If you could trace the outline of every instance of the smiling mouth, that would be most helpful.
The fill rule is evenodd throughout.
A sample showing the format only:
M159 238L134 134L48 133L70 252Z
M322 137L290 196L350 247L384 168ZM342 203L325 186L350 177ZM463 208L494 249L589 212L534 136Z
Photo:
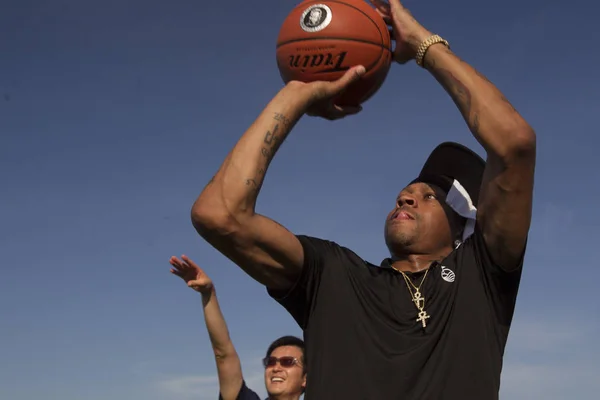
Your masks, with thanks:
M284 379L280 377L272 377L271 380L272 383L279 383L284 382Z

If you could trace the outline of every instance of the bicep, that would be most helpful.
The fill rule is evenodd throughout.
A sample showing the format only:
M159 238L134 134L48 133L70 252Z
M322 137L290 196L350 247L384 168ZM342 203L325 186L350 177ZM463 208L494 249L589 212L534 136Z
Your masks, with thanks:
M302 246L296 236L280 224L260 214L250 216L232 220L218 230L203 235L216 249L240 267L255 280L270 288L281 290L289 289L295 282L301 271L304 259Z
M531 221L535 162L535 155L528 154L521 157L516 157L508 163L493 156L488 157L481 188L477 217L486 245L495 264L506 270L510 270L519 266L526 243Z

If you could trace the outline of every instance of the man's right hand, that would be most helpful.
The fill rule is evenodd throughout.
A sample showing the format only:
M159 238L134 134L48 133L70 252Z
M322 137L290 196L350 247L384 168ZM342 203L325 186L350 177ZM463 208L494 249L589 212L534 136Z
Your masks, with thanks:
M182 255L181 260L173 255L168 262L174 267L170 269L170 272L178 276L186 282L188 286L205 296L211 294L214 289L212 281L198 265L186 256Z
M344 92L350 86L361 78L367 70L362 66L355 66L347 71L342 77L335 81L317 81L309 83L305 83L297 81L291 81L286 86L286 90L289 90L300 96L306 98L307 104L306 114L310 116L318 116L330 120L334 120L342 118L346 116L355 114L361 111L362 107L344 106L336 105L334 99Z

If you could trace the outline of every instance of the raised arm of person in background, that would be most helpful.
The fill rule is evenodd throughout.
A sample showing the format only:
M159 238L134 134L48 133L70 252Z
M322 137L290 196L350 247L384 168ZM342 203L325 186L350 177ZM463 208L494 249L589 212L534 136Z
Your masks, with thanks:
M447 91L461 112L471 132L487 153L487 161L482 184L477 215L477 222L481 229L487 247L495 263L506 271L519 267L525 246L531 220L536 150L536 136L533 129L521 116L497 88L484 76L458 57L437 37L437 42L426 47L425 42L434 35L418 23L399 0L389 0L389 4L379 0L371 0L382 17L393 28L396 45L394 54L396 62L403 63L420 57L419 50L424 51L423 65Z
M225 400L235 400L242 387L243 381L242 369L239 357L229 335L228 329L217 299L215 289L210 278L191 260L185 256L181 258L171 257L170 262L172 266L170 272L184 280L188 286L201 294L205 321L215 357L218 374L221 398Z
M331 100L364 74L364 67L357 65L336 82L314 82L309 84L290 82L273 98L260 115L243 135L225 160L216 174L199 196L192 208L192 220L197 232L214 247L239 266L254 279L272 289L287 290L295 283L302 268L304 258L302 246L294 234L274 221L255 212L257 197L270 163L279 147L303 114L308 113L334 120L356 112L360 109L335 106Z

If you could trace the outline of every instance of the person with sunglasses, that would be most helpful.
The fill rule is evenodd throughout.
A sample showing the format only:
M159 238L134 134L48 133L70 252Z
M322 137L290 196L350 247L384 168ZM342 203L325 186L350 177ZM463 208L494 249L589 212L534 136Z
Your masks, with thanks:
M170 257L171 267L170 272L184 280L188 286L201 294L205 321L216 360L220 391L219 400L260 400L259 394L248 388L243 377L240 360L229 334L227 326L216 296L216 292L212 281L208 276L194 261L184 255L180 258ZM304 348L304 343L302 339L292 336L283 336L274 341L269 347L263 360L265 385L269 400L298 400L304 392L306 385L306 378Z

